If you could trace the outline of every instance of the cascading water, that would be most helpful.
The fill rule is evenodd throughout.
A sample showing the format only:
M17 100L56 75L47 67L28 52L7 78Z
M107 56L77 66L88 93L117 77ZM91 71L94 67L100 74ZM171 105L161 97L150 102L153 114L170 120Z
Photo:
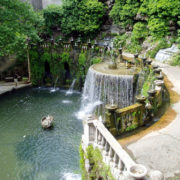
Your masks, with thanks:
M74 79L69 89L66 93L66 95L69 95L73 93L74 86L76 81L76 79Z
M87 74L84 86L82 98L82 105L81 109L87 109L86 113L92 113L92 111L96 108L93 106L98 106L99 104L103 104L103 106L107 104L116 104L121 108L128 106L134 103L134 99L133 84L134 76L133 74L129 75L129 74L122 75L118 74L112 74L102 73L101 71L97 71L92 67L90 67ZM100 105L97 109L99 114L100 109Z
M179 50L177 45L173 44L172 47L165 49L163 49L159 50L155 57L156 60L162 62L167 61L165 60L169 60L169 58L171 58L174 54L178 52Z

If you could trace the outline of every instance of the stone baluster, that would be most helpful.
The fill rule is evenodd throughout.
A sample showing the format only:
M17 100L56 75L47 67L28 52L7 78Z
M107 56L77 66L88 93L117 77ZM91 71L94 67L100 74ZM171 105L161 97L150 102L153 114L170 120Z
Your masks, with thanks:
M107 156L108 156L109 149L109 145L108 142L106 142L105 147L105 151L104 155Z
M114 160L115 166L113 167L117 168L118 166L119 158L117 154L115 152L114 156Z
M95 143L97 146L98 142L98 137L99 133L97 128L96 127L95 139Z
M119 173L122 173L124 167L123 163L119 157L118 167Z
M114 155L114 150L110 147L109 154L110 160L112 163Z
M98 138L97 136L98 140L98 145L102 146L101 145L102 136L100 132L98 134Z
M101 141L102 146L102 150L106 149L105 148L106 141L104 137L102 137L102 143Z

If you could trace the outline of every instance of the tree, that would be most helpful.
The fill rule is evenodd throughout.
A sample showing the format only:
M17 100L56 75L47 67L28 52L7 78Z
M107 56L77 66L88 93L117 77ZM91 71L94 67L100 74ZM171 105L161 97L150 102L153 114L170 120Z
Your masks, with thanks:
M40 31L40 28L43 22L43 20L39 13L34 12L32 6L26 2L22 2L21 0L1 0L0 3L0 56L6 56L12 54L17 54L20 52L24 51L27 47L27 43L26 41L28 37L33 41L39 40L38 31Z
M136 15L141 4L139 0L116 0L116 1L110 13L110 15L116 24L120 24L121 25L125 28L133 25L134 23L134 18Z
M73 35L77 35L79 34L87 36L95 36L100 29L101 26L103 21L103 17L105 13L105 8L103 4L97 0L69 0L65 0L62 6L50 6L44 10L44 14L45 22L49 34L51 34L54 28L55 29L60 28L64 35L66 36Z

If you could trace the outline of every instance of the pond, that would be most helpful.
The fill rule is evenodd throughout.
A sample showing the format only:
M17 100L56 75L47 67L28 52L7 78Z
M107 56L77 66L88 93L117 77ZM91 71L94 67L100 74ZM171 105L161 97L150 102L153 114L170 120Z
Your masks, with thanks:
M51 92L49 88L32 88L18 91L0 97L0 179L7 180L63 180L80 179L79 157L79 153L78 151L80 143L82 131L82 122L76 118L76 113L80 107L80 93L74 93L70 95L66 95L66 90L59 90L55 92ZM40 121L42 117L49 114L54 117L54 128L49 130L43 130L41 127Z

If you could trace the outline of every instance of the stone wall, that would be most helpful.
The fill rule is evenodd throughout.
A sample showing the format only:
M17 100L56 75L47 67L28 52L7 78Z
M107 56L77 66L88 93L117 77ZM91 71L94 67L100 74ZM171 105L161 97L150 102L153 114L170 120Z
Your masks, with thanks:
M141 95L136 96L136 103L132 105L128 106L124 108L119 108L115 105L113 105L109 104L105 106L106 110L104 123L107 129L115 136L120 135L129 131L131 131L139 127L144 125L150 121L153 120L153 117L158 114L160 108L163 104L163 98L165 91L163 76L160 72L161 72L158 68L158 67L149 66L153 72L153 78L154 76L153 82L150 82L155 85L154 89L148 89L147 90L147 96L145 97ZM151 88L151 83L149 87L150 88Z

